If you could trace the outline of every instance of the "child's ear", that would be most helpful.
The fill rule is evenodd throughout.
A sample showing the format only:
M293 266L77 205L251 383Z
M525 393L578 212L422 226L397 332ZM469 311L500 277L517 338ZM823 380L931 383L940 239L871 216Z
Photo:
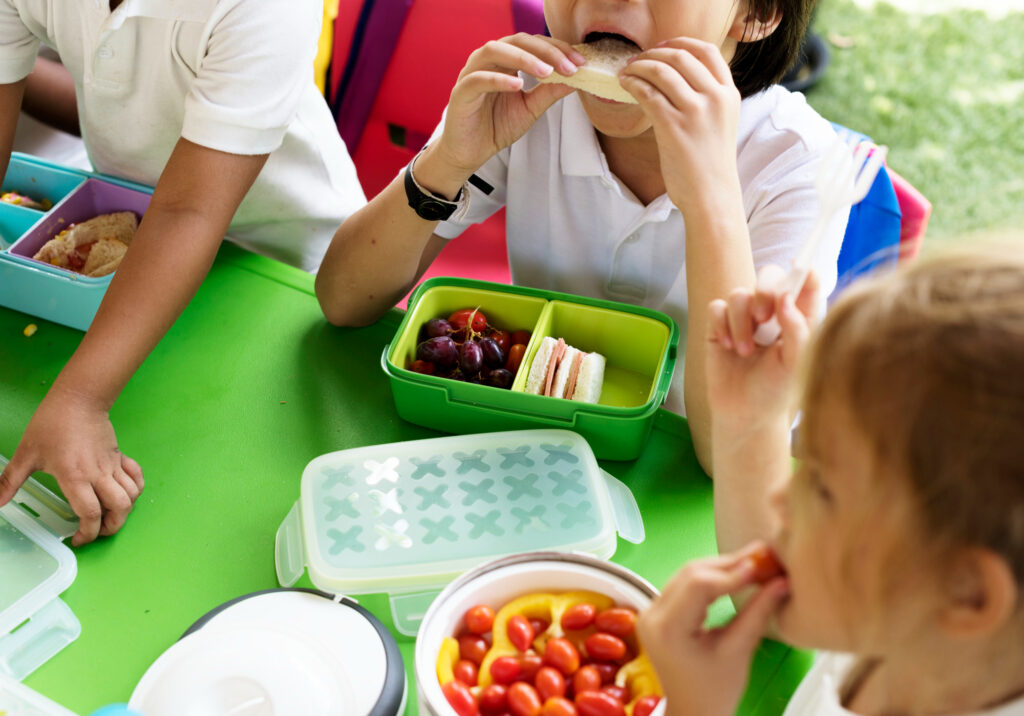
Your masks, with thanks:
M768 17L761 17L751 10L748 2L742 2L727 36L739 43L755 42L766 38L776 30L782 19L781 10L777 8L770 10Z
M946 596L940 615L940 627L952 638L972 638L997 632L1007 622L1013 618L1019 597L1019 589L1014 573L1006 560L989 549L979 548L962 549L952 560L946 585Z

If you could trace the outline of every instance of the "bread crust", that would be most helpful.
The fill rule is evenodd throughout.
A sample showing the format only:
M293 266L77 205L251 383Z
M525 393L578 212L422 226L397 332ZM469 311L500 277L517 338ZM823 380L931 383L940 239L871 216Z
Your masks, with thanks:
M603 98L625 103L636 104L637 100L622 87L618 79L619 72L626 67L629 59L639 53L635 46L610 38L603 38L595 42L573 45L588 61L571 76L565 76L554 72L546 78L539 79L543 83L558 83L567 85Z

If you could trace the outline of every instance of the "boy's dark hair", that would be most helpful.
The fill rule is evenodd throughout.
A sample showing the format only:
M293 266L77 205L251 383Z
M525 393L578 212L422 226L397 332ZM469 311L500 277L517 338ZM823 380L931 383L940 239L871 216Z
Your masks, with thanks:
M781 14L781 19L775 31L760 40L752 42L740 42L730 64L735 84L744 98L760 92L779 82L796 60L814 7L818 0L748 0L748 14L754 18L771 18Z

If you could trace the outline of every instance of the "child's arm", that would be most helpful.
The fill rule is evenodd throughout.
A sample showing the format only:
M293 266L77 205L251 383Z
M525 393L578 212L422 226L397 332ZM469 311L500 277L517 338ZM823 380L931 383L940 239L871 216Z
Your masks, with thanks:
M7 84L0 84L0 180L4 177L10 161L18 119L26 82L24 79L18 82Z
M23 107L24 111L36 119L60 130L76 136L80 135L80 129L74 82L69 72L61 63L38 56L32 72L27 79Z
M635 96L651 119L658 146L667 193L683 214L686 228L686 265L688 300L687 350L685 356L684 397L689 425L698 459L709 474L714 470L711 448L711 418L705 374L705 351L701 348L707 340L708 303L738 286L753 287L755 272L736 159L736 148L740 95L733 81L730 69L716 45L688 38L676 38L643 53L623 71L623 86Z
M771 488L790 474L790 431L796 400L796 371L806 347L817 300L817 276L812 272L795 302L779 291L784 273L779 267L767 266L759 275L757 292L738 289L709 305L708 341L706 347L707 385L711 414L711 447L716 471L714 501L716 533L720 552L728 552L755 539L766 539L774 533L768 499ZM769 320L777 314L782 331L779 339L769 347L746 350L738 347L750 341L757 326Z
M179 141L158 181L150 204L131 245L109 287L90 329L34 414L15 453L0 480L0 504L6 503L33 470L44 470L54 476L81 522L72 542L77 545L119 530L143 487L142 472L136 462L121 453L108 414L122 388L191 299L208 270L237 207L262 168L267 155L240 156L209 149L183 139Z
M543 84L525 93L520 72L543 78L557 68L564 74L572 74L585 59L566 43L546 37L519 34L486 44L471 55L451 94L442 134L416 160L412 171L419 186L453 201L470 176L495 154L520 138L555 101L575 91L565 85ZM390 308L411 288L443 247L445 241L433 233L438 222L421 219L408 204L401 175L365 206L341 224L326 254L316 280L316 293L326 318L337 325L364 325L372 322Z
M787 581L780 577L771 578L745 605L728 625L710 629L705 626L708 608L718 598L755 585L758 578L758 566L751 556L761 545L751 545L733 554L693 561L681 569L669 582L655 602L638 616L637 629L639 638L658 675L665 693L667 716L730 716L735 713L747 682L753 653L767 629L770 618L787 594Z

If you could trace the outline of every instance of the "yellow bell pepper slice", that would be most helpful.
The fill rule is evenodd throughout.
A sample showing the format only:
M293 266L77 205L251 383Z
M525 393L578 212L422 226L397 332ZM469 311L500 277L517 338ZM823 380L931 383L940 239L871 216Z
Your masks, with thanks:
M644 696L651 695L663 696L663 691L655 671L646 654L641 652L637 657L623 665L616 674L615 685L627 688L633 697L626 706L627 716L632 716L632 710L638 700Z
M436 670L439 683L442 686L447 683L454 680L454 667L459 662L460 654L459 643L455 638L449 637L445 637L442 641L438 656Z

